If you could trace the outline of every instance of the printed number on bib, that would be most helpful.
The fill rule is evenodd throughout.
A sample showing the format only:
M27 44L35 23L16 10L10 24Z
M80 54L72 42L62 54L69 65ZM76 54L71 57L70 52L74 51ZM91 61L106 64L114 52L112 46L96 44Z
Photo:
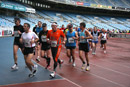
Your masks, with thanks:
M68 38L68 42L70 43L74 43L74 39L72 38Z
M14 35L15 37L19 37L19 35L18 31L14 31Z
M41 36L42 43L43 42L47 42L46 37L47 36Z
M25 43L25 47L29 47L31 44L29 40L26 40Z
M97 36L93 36L95 37L92 39L96 41L97 40Z
M57 45L57 41L51 41L51 47L56 47Z
M85 41L85 39L81 39L80 37L80 43L84 43Z

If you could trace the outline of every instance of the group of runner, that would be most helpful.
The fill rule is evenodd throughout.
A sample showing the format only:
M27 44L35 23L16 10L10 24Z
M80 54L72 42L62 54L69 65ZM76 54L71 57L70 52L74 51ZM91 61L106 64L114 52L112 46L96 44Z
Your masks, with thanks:
M104 50L104 53L106 53L106 44L108 36L105 30L103 28L102 31L100 33L97 31L97 27L94 27L94 30L90 29L86 29L86 24L83 22L80 23L80 29L79 31L75 31L73 28L73 24L71 24L71 23L67 25L67 29L63 32L63 31L58 29L58 24L55 22L53 22L51 26L52 28L52 30L47 30L47 24L40 21L38 22L38 26L34 27L33 31L35 32L30 31L30 24L28 23L24 23L23 27L20 23L20 19L19 18L15 18L14 34L12 35L15 37L14 40L13 48L14 56L14 64L11 68L14 70L18 69L17 58L17 52L19 48L20 48L24 56L25 62L27 66L31 72L29 75L29 77L34 77L37 71L38 65L34 64L31 60L36 53L37 55L36 61L39 62L40 62L40 57L44 58L45 59L47 64L45 68L47 69L50 68L50 63L52 58L53 58L54 63L53 67L53 71L54 72L50 73L51 78L56 76L56 70L57 66L61 67L61 66L64 61L60 59L59 58L60 53L61 51L62 45L65 45L66 49L66 52L69 59L69 62L72 62L72 66L74 67L76 66L75 61L75 52L77 44L78 42L79 50L79 58L80 58L82 63L82 67L80 67L84 70L85 69L86 71L90 70L90 67L88 55L90 49L92 49L92 54L95 55L96 53L96 48L98 41L99 38L101 38L101 48L105 49ZM85 59L84 61L83 54L85 55ZM51 56L52 53L52 57ZM36 50L38 51L35 51Z

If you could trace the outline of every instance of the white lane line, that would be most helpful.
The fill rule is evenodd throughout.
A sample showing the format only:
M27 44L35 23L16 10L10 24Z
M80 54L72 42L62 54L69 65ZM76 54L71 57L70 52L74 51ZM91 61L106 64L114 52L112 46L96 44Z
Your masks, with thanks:
M68 79L61 76L62 75L56 74L58 75L71 83L77 86L78 87L83 87L79 85ZM33 60L34 62L45 69L46 68L41 65L37 63ZM48 70L48 71L52 72L49 70Z
M1 86L5 86L3 87L7 86L8 87L8 86L21 85L28 84L37 83L44 82L57 81L61 81L66 79L56 79L54 80L50 80L40 81L30 82L20 83L10 84L4 85L0 85Z
M103 61L110 63L112 63L119 66L127 68L130 68L130 67L126 65L120 64L113 62L100 59L97 59ZM79 51L76 51L74 52L79 54Z
M78 87L83 87L79 85L70 80L66 78L61 76L62 75L56 74L58 75L69 82L77 86ZM44 68L46 68L41 65L37 63L38 65ZM51 72L53 71L47 70ZM34 60L33 61L36 63Z
M90 62L90 64L91 64L104 69L115 72L116 73L123 74L121 75L129 76L130 78L130 75L125 73L120 72L112 69L101 66L95 64ZM80 61L79 57L78 59L77 57L76 59ZM66 54L62 52L64 55Z
M130 78L130 75L125 73L120 72L112 69L103 67L92 63L89 64L91 64L104 69L115 72L116 73L123 74L121 75L129 76Z
M110 63L114 63L113 64L123 67L122 66L126 68L130 68L130 67L125 65L116 63L109 61L98 59L99 60Z
M123 85L110 80L105 78L92 73L86 72L97 77L107 81L117 85L122 87L126 87ZM76 67L73 68L75 68L81 71L82 71L82 70ZM64 63L64 64L69 65L69 64ZM64 55L66 54L62 52ZM77 59L77 58L76 57L76 59Z
M94 76L104 80L114 84L119 86L122 87L127 87L123 85L110 80L97 75L92 73L86 72L87 73L88 73ZM76 67L73 68L75 68L81 71L82 71L82 70ZM85 71L84 70L84 72L85 72Z

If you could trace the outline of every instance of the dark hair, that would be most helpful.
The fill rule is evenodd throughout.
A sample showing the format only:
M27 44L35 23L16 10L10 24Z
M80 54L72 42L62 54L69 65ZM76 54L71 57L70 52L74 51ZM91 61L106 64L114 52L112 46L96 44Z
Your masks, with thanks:
M42 22L41 21L37 21L40 22L42 25Z
M14 21L18 21L21 22L20 18L14 18Z
M24 23L24 24L28 25L26 26L30 28L30 24L28 23Z
M85 29L86 25L83 21L82 23L81 21L80 26L83 26Z
M44 23L43 22L42 27L46 27L47 25L48 24Z
M74 26L70 23L68 26L69 29L73 27Z

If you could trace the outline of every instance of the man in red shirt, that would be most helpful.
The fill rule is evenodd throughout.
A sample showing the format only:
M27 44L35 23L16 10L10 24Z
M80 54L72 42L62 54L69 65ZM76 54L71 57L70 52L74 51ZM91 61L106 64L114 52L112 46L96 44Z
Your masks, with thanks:
M64 61L57 58L59 57L61 50L62 44L65 44L65 36L63 32L63 31L57 29L57 24L55 21L53 24L52 22L51 28L52 26L52 30L48 31L47 37L48 39L48 43L52 44L51 45L51 49L52 55L54 62L54 66L53 71L55 71L51 73L50 76L54 78L56 74L57 63L59 63L60 68L61 66L61 65L63 62ZM63 43L61 40L63 36Z

